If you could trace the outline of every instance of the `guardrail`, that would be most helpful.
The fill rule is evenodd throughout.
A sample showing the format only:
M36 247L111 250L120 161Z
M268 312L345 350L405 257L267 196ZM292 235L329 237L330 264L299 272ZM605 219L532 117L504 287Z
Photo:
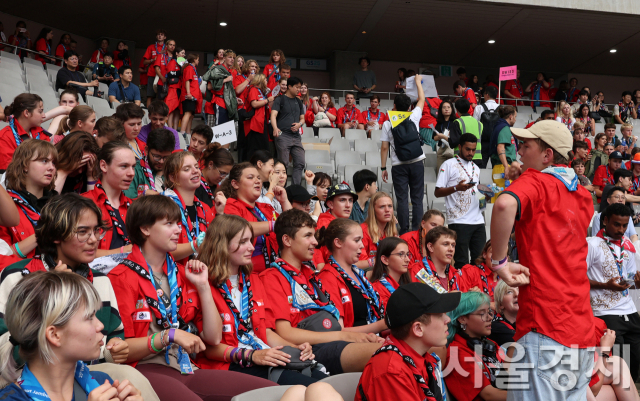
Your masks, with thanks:
M14 50L6 53L12 53L17 55L17 50L25 51L32 55L37 55L46 58L55 59L53 60L60 61L64 65L64 59L53 55L43 55L38 51L18 46L3 42L0 43L5 47L10 47ZM78 70L85 69L87 65L78 64ZM1 50L6 52L6 49Z

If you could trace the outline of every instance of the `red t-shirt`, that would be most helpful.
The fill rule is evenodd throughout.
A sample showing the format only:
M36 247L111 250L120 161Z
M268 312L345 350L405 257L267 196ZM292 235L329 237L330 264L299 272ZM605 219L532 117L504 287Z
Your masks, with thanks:
M246 98L248 94L249 83L245 88L240 94L236 94L238 101L238 109L245 108L244 103L246 102ZM240 85L247 81L248 77L242 74L237 73L234 77L232 82L235 89Z
M367 260L370 258L375 258L377 253L378 243L374 243L369 233L368 223L362 223L361 227L363 231L363 235L362 242L364 246L360 256L360 260ZM378 242L386 237L383 232L381 237Z
M346 106L339 109L337 113L338 113L336 121L336 124L342 124L353 121L359 121L361 117L360 111L354 106L352 106L351 111L347 110Z
M437 277L440 281L443 288L449 291L455 291L468 292L471 288L476 287L481 290L486 289L486 284L482 279L480 270L474 266L466 265L461 269L457 269L450 265L446 277ZM409 271L413 282L420 282L416 276L420 270L425 268L421 260L419 263L414 263L409 266ZM431 270L435 274L436 270L431 260L428 260Z
M473 115L475 108L474 104L475 105L479 104L478 103L475 94L473 90L467 87L462 97L468 100L470 104L470 108L468 112L468 114Z
M156 43L155 43L148 46L143 56L143 60L151 60L155 58L159 54L164 53L166 47L164 43L161 47ZM154 63L150 63L147 73L148 77L155 77L156 75L155 68L153 67Z
M568 347L576 345L580 348L585 348L593 345L593 314L590 304L590 287L587 275L586 257L588 248L584 234L587 230L594 212L590 193L579 184L576 191L569 192L563 183L552 175L529 169L509 186L505 193L515 197L518 202L518 211L515 224L516 241L521 264L530 270L530 284L520 287L518 320L515 341L531 331L545 335Z
M267 85L267 86L271 91L280 83L278 82L280 77L279 73L280 72L271 74L273 73L275 67L273 63L270 63L265 66L263 70L263 73L268 80Z
M17 203L15 203L20 216L20 220L18 226L12 227L0 226L0 238L10 245L24 240L35 233L34 227L26 214L25 210L31 210L27 207L24 207ZM32 258L35 254L35 249L25 255L28 258ZM39 221L39 216L35 216L32 212L30 214L35 222ZM3 263L0 260L0 267Z
M265 116L270 106L266 105L255 110L254 116L249 120L244 122L245 135L248 135L251 130L259 133L264 133L265 123ZM245 109L250 112L253 108L250 103L255 100L260 101L267 100L261 90L253 86L249 86L248 93L245 100ZM245 93L248 91L245 88ZM267 110L264 110L266 106Z
M420 246L419 230L408 232L400 236L400 238L407 242L408 248L412 256L410 264L421 263L422 261Z
M110 280L117 299L119 312L124 328L125 338L134 338L147 337L152 318L158 321L161 317L160 312L148 304L147 299L158 300L157 292L150 280L142 277L136 270L123 264L120 264L109 272L108 276ZM179 307L178 314L187 323L193 321L199 310L199 299L197 291L186 278L182 264L176 263L177 271L177 283L179 289L177 303ZM149 275L147 263L138 246L134 245L131 254L126 258L138 264ZM163 267L165 275L167 272L166 261ZM138 362L133 362L129 364L135 367Z
M325 112L325 114L330 114L336 117L336 120L332 121L331 122L331 127L336 127L337 122L338 112L336 108L334 107L329 107ZM314 113L313 118L315 121L315 115ZM311 126L313 123L313 119L311 122ZM313 111L313 108L311 108L311 111Z
M213 95L211 102L205 102L205 113L210 114L215 114L214 108L213 106L214 104L226 109L224 98L224 92L225 84L218 90L212 90L210 91ZM237 75L237 71L232 69L228 69L226 65L222 64L224 68L231 73L232 77L234 77Z
M453 397L459 401L481 401L480 392L486 387L492 385L490 379L491 373L482 359L482 358L476 355L474 350L469 347L466 340L457 333L447 348L447 369L452 363L455 368L450 369L450 373L445 378L445 383L447 388ZM499 351L496 355L496 359L500 362L503 360L499 346L491 340L486 340L492 342ZM482 384L476 385L477 378L481 378ZM482 375L475 372L482 366Z
M521 84L519 80L509 80L505 82L504 89L506 91L508 91L513 95L521 99L524 95L524 91ZM509 98L505 97L505 104L508 105L516 106L516 100ZM517 101L518 105L523 105L523 101Z
M149 78L147 74L143 73L141 73L140 76L140 83L144 88L148 84L148 80ZM144 63L144 59L142 59L140 63L139 68L145 68Z
M300 310L292 305L292 295L291 285L288 281L277 268L268 268L262 272L259 276L264 287L270 290L265 292L267 312L267 320L275 324L277 320L284 320L289 321L292 327L297 327L298 323L317 312L311 309ZM287 265L290 269L300 273L299 277L310 287L312 286L309 279L314 273L309 266L302 264L302 271L291 265Z
M94 63L98 63L102 61L106 52L104 51L100 48L93 53L91 58L90 61Z
M372 112L370 109L360 113L360 117L359 122L367 127L367 124L371 121L375 121L379 124L373 128L376 129L380 129L383 123L388 120L387 114L378 109L376 113Z
M268 317L266 305L267 300L266 296L266 292L260 279L257 274L252 273L248 278L252 294L253 308L251 318L254 334L266 344L267 342L266 329L275 329L275 322ZM235 320L232 310L224 299L218 287L210 284L211 290L216 307L222 319L222 339L220 343L234 347L238 347L239 343L236 330ZM222 361L206 358L203 352L197 355L197 361L200 367L208 369L229 370L230 363ZM202 311L199 309L194 320L199 331L202 332L203 328L203 318ZM227 280L227 288L231 292L231 284ZM242 292L242 286L238 289ZM240 310L236 304L236 310Z
M571 103L573 103L577 101L579 96L580 89L574 87L567 90L567 101Z
M380 296L380 300L386 309L388 301L392 293L380 280L371 283L373 287ZM388 283L395 289L399 288L399 284L389 275L385 276L385 278Z
M313 263L317 266L320 264L326 264L328 260L330 253L325 245L320 248L316 248L314 254ZM323 227L327 227L336 217L329 211L321 213L318 218L316 229L317 232Z
M612 185L615 183L614 178L614 173L608 165L601 165L597 167L597 168L594 174L593 185L599 187L602 191L605 186L610 184ZM598 203L601 203L601 197L597 198Z
M391 399L406 401L431 401L435 398L426 398L423 390L416 380L412 370L399 354L393 351L379 352L369 360L360 378L358 387L361 391L355 391L355 401L387 401ZM429 377L434 375L429 373L426 367L431 366L431 371L435 372L437 363L434 357L427 353L422 357L406 343L391 335L386 338L384 345L394 345L398 347L403 355L409 356L414 362L418 371L425 381L429 382ZM438 387L429 389L435 393L441 393L442 389Z
M422 116L419 123L419 128L433 128L437 123L437 112L442 102L442 100L438 98L425 98L425 105L422 111ZM435 109L436 117L431 112L431 108Z
M14 153L18 146L13 132L10 125L0 130L0 170L6 170L12 159ZM47 141L50 141L50 134L41 127L40 126L32 128L29 134L22 128L17 119L14 119L15 128L22 141L31 138L36 138Z
M131 66L132 64L130 58L128 57L124 60L119 59L118 56L120 52L119 50L114 50L113 53L113 63L116 69L118 69L124 65L125 65L125 60L127 61L127 65Z
M41 38L36 42L36 46L35 50L39 52L43 52L47 55L51 55L51 47L49 43L43 38ZM39 61L44 65L46 62L44 58L37 54L36 53L35 58L35 59Z
M56 49L55 56L60 58L64 58L64 54L68 49L63 45L65 44L60 43L57 47ZM56 61L56 65L62 65L62 62L60 61Z
M107 197L105 191L97 188L84 193L81 195L94 201L94 202L102 212L101 220L112 227L106 231L106 234L100 242L99 249L106 250L110 250L110 248L114 233L118 235L112 221L106 206ZM120 200L120 206L118 209L118 213L123 223L126 221L126 215L128 207L131 204L132 200L125 196L123 191L121 192L119 202Z
M237 215L250 222L259 222L264 221L255 216L261 216L250 205L236 198L228 198L225 206L224 213L229 214ZM276 233L272 232L264 236L269 258L269 264L273 262L278 253L278 246L275 234ZM279 215L272 206L271 204L256 202L255 205L268 221L275 221ZM263 254L261 253L252 257L253 271L258 274L267 268ZM254 238L254 246L258 239Z
M212 222L216 215L215 213L215 209L212 210L206 203L202 202L196 197L194 195L194 205L198 205L196 206L198 221L198 233L206 232L209 224ZM187 225L181 223L181 233L179 239L179 244L189 243L189 237L186 230L191 230L193 223L187 213ZM189 260L188 257L178 261L184 265ZM176 192L182 203L182 208L185 208L184 202L179 194ZM196 238L192 238L191 241L197 238L197 233Z
M197 102L196 109L196 114L201 110L203 97L200 89L199 78L197 71L193 65L189 63L183 70L183 75L181 85L181 89L180 101L183 102L186 98L187 93L186 88L187 80L189 83L189 92Z

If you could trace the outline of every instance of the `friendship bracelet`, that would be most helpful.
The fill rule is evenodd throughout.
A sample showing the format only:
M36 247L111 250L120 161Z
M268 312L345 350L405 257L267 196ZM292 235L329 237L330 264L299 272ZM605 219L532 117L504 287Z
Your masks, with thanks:
M27 258L26 257L21 251L18 245L18 243L17 241L14 245L16 251L19 256L23 259Z
M151 340L151 347L154 351L155 353L159 353L164 349L157 349L154 344L155 338L155 336L159 333L154 333Z
M375 257L373 257L368 259L369 267L372 268L374 266L375 262Z
M602 352L601 354L603 358L607 359L608 360L610 356L609 353L605 352Z
M508 256L504 256L506 257L499 261L497 261L493 259L490 261L492 261L492 265L499 265L505 262L506 260L507 262Z
M152 337L154 336L148 336L148 348L150 352L155 353L155 352L151 346Z
M176 341L174 341L175 331L177 329L173 328L169 330L168 339L170 345Z
M95 185L97 182L98 181L87 181L87 185Z
M505 259L502 261L501 261L499 265L493 265L492 263L491 267L490 267L493 272L496 272L506 266L508 262L505 257Z
M166 329L160 333L161 343L163 348L165 348L169 345L165 342L165 335L167 331Z
M268 196L270 193L274 198L275 196L276 195L272 192L270 191L266 193L265 196Z
M227 359L227 351L228 351L233 348L231 346L227 346L227 347L224 352L223 355L224 362L230 362Z
M196 250L194 246L193 241L192 241L189 243L191 247L193 253L196 253Z
M237 363L237 359L236 359L239 349L237 347L233 349L230 354L230 359L233 363Z

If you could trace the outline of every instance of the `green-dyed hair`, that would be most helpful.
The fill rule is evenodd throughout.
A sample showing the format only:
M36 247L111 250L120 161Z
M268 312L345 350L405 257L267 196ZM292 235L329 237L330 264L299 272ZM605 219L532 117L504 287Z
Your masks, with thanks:
M460 302L456 309L448 313L451 320L448 326L449 334L447 338L449 344L452 341L456 333L461 330L460 323L456 320L463 316L468 315L479 309L481 307L485 305L490 305L490 300L489 296L481 292L468 292L463 294L462 292Z

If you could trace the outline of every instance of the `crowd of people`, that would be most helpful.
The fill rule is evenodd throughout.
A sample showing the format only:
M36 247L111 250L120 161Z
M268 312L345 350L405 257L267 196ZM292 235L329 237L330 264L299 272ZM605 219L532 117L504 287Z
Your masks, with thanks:
M259 64L222 48L202 79L197 73L198 57L183 50L160 29L139 65L148 81L142 91L131 82L132 64L124 47L114 56L106 39L92 57L91 81L78 71L79 56L62 41L64 64L55 82L62 90L59 107L45 111L40 95L19 94L3 111L9 125L0 131L0 296L0 369L7 386L0 393L10 400L46 399L195 400L227 400L246 391L277 385L293 385L282 399L342 399L323 379L346 372L361 372L355 400L387 400L390 394L406 400L533 400L553 398L640 400L634 384L640 373L640 319L628 289L640 282L635 263L639 217L632 205L640 202L640 159L630 119L638 116L631 93L625 93L610 117L601 113L603 99L573 85L552 95L553 85L542 73L524 91L518 80L506 84L504 104L499 104L496 84L481 88L462 71L454 86L456 101L425 97L420 75L415 75L417 101L402 93L412 72L400 70L393 110L401 113L392 121L380 109L370 59L363 57L345 106L337 110L328 92L311 99L306 84L292 75L282 50L274 50L261 74ZM378 187L378 175L365 168L353 174L353 187L328 175L305 170L301 126L381 129L381 180L392 178L395 198ZM446 212L423 209L425 143L437 151L438 172L434 195L445 200ZM522 98L527 91L544 108L562 92L565 101L524 128L514 128ZM98 118L92 108L78 104L81 96L105 96L94 89L107 81L115 115ZM214 139L213 126L238 121L238 156ZM490 164L498 193L480 185L480 172ZM492 202L491 240L487 241L484 208ZM577 359L568 367L554 359L558 351ZM22 25L9 43L18 44L30 35ZM371 108L363 113L355 107L356 98L370 100ZM628 345L631 358L621 358L614 345ZM38 45L44 65L52 54L50 47ZM613 118L596 134L595 117ZM517 369L527 387L511 386ZM193 118L204 111L205 124L193 124ZM37 42L53 40L50 29ZM151 121L143 126L144 105ZM286 170L291 156L293 169L290 179Z

